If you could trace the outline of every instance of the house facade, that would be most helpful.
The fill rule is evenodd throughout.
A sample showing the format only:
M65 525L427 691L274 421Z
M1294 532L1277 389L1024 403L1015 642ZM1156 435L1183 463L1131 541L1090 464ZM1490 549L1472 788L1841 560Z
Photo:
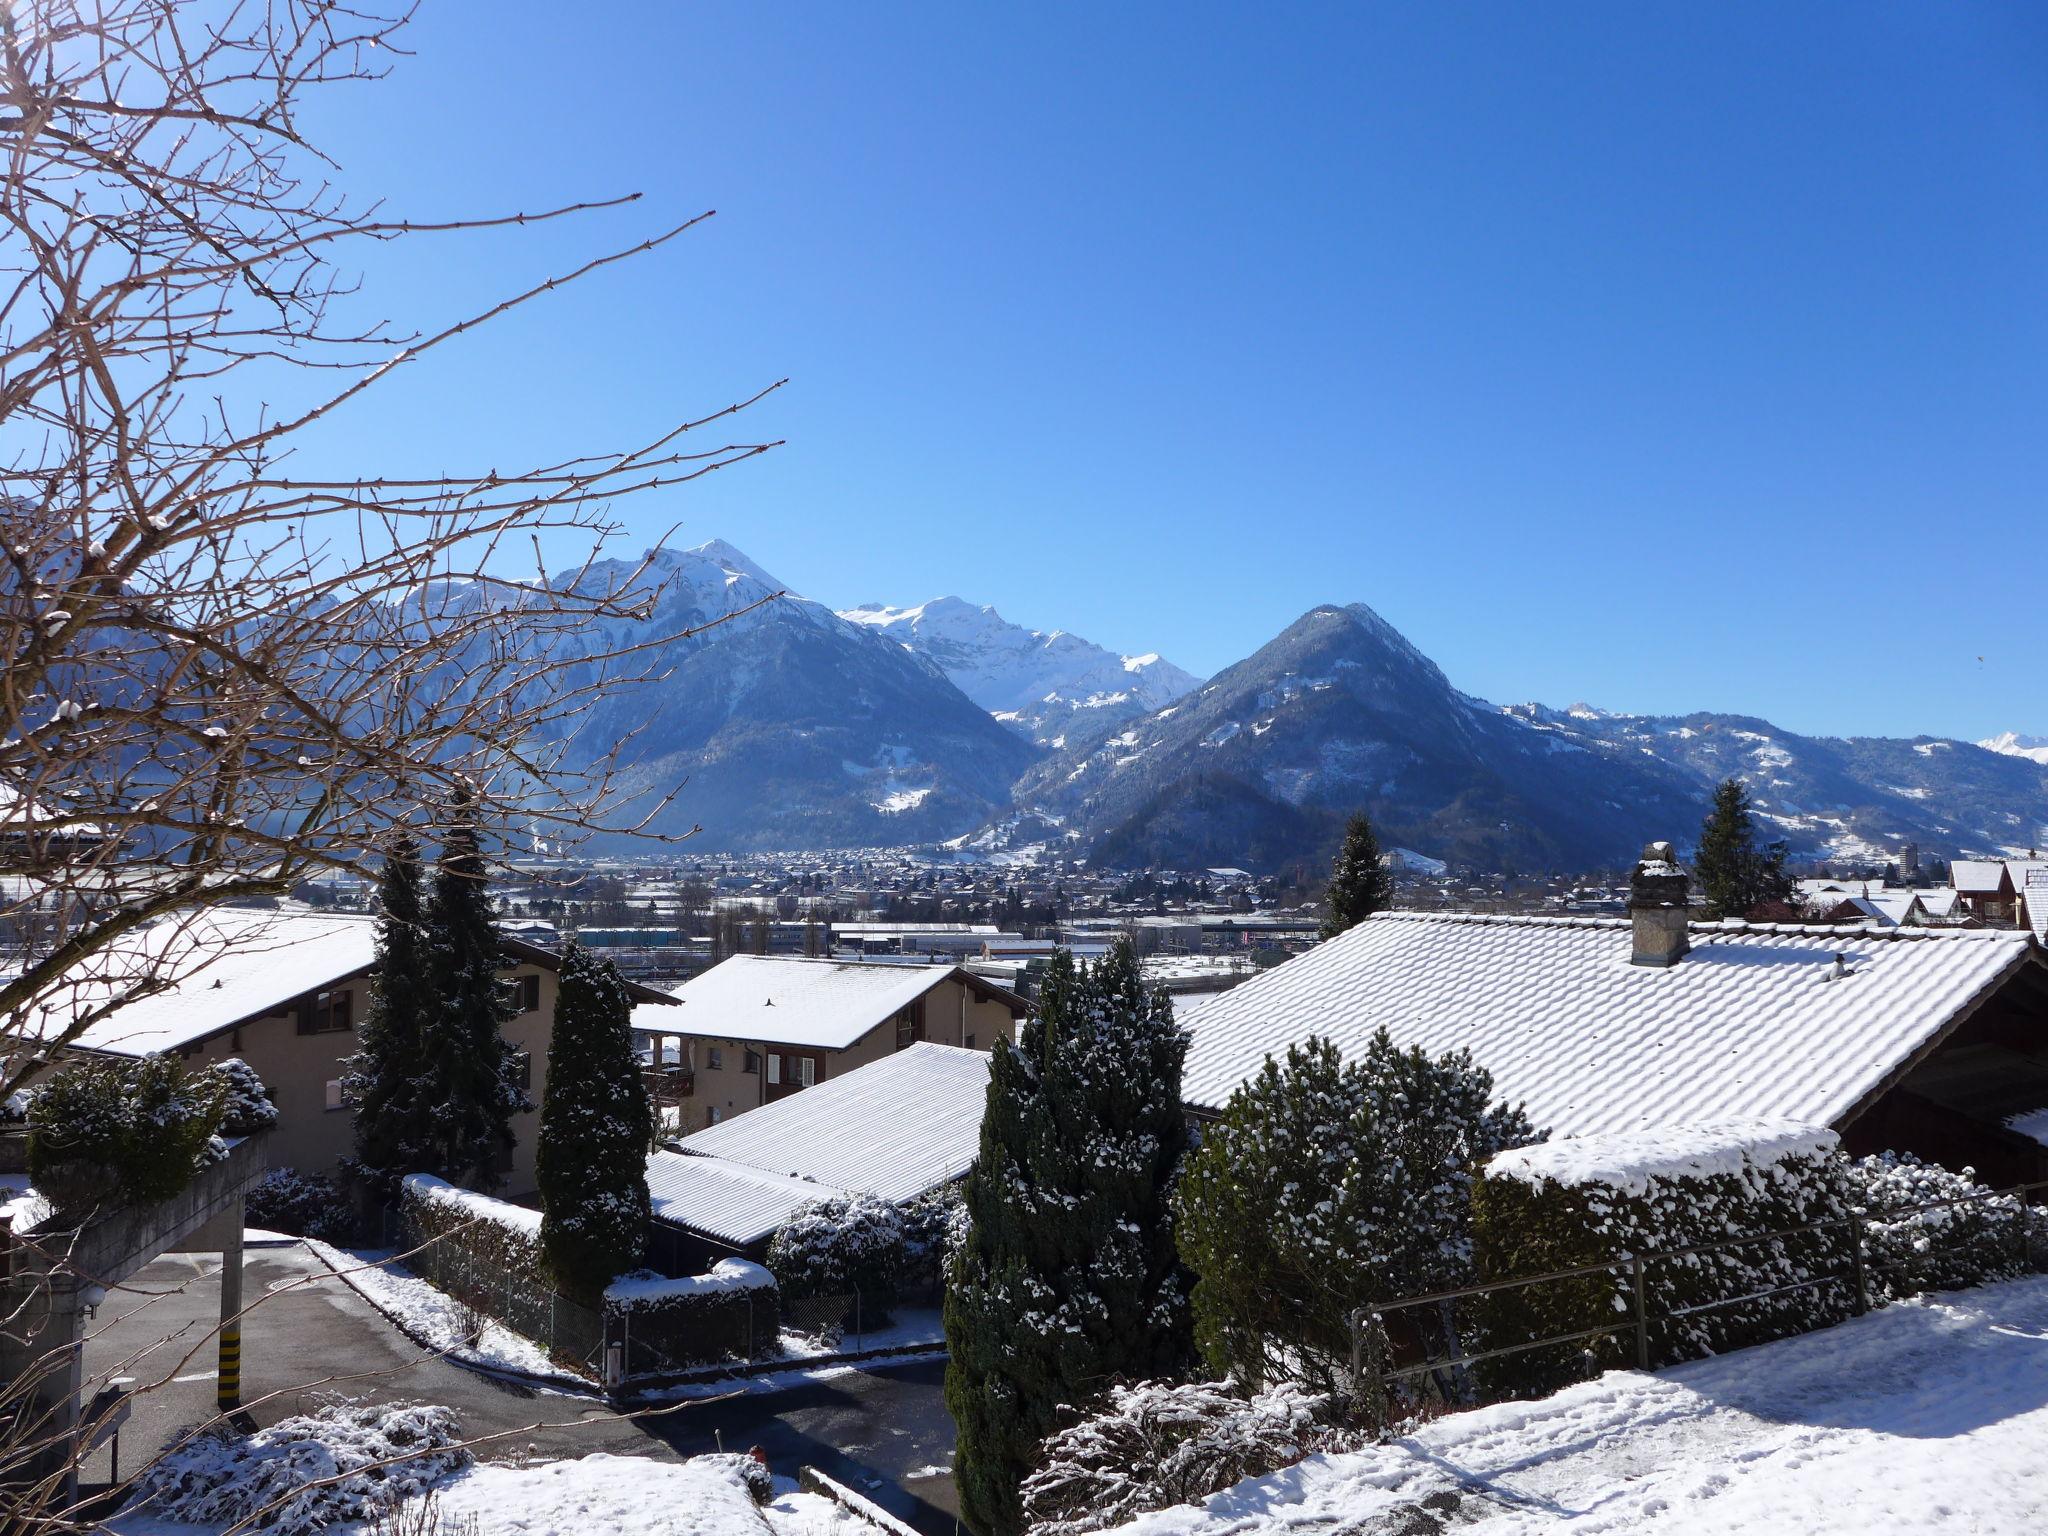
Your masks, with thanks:
M636 1007L633 1024L649 1061L661 1063L679 1086L662 1098L671 1107L670 1132L682 1137L794 1095L923 1042L987 1052L998 1038L1012 1039L1029 1006L1022 998L958 966L745 955L731 957L675 990L672 1007Z

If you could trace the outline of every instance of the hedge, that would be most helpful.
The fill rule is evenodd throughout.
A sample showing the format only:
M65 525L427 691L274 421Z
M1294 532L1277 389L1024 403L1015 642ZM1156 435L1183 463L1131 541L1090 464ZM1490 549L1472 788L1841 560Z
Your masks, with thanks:
M1500 1153L1488 1161L1474 1190L1475 1252L1481 1279L1488 1282L1589 1266L1828 1221L1834 1228L1647 1262L1643 1272L1652 1366L1704 1356L1829 1325L1851 1313L1854 1287L1844 1281L1801 1283L1850 1273L1852 1198L1833 1132L1786 1122L1731 1121L1688 1128L1571 1139ZM1483 1347L1499 1348L1612 1323L1615 1331L1588 1344L1529 1350L1482 1367L1489 1393L1541 1394L1584 1374L1588 1361L1610 1367L1636 1364L1632 1271L1622 1264L1609 1272L1489 1294L1476 1307Z
M635 1377L733 1360L752 1360L779 1352L778 1292L775 1278L763 1266L739 1259L725 1259L706 1274L682 1278L632 1277L614 1281L603 1294L607 1339L622 1345L624 1375Z

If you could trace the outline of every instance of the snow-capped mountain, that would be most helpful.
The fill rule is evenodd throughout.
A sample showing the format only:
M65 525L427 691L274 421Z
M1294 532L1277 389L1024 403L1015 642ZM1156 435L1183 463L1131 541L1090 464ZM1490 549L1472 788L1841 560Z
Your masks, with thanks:
M2024 758L2048 768L2048 737L2025 735L2008 730L1994 737L1978 741L1976 745L1986 750L2003 755Z
M934 841L970 831L1007 805L1011 783L1038 752L961 693L938 669L869 628L842 620L823 604L785 591L784 584L727 542L715 540L693 549L651 551L644 562L602 562L557 583L591 592L625 588L654 597L646 623L609 618L594 623L589 653L650 640L656 644L629 664L646 679L610 689L579 724L570 749L592 754L623 740L628 786L653 798L679 790L653 826L671 833L701 824L705 845L717 849L828 847Z
M883 634L938 667L971 699L1029 739L1054 748L1065 747L1070 732L1098 733L1121 720L1166 706L1195 688L1199 680L1155 654L1121 656L1069 632L1032 630L1006 620L994 609L948 595L907 609L874 603L840 611L840 617Z

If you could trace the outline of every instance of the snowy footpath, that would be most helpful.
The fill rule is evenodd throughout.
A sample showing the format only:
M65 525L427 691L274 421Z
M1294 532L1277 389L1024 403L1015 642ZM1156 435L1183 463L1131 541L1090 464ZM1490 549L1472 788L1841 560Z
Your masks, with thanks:
M1126 1536L1435 1536L1516 1536L1533 1532L1887 1536L1897 1533L2015 1533L2037 1528L2048 1513L2048 1279L2035 1278L1899 1304L1828 1330L1651 1375L1617 1371L1539 1402L1510 1403L1438 1420L1406 1438L1363 1453L1319 1457L1213 1496L1205 1505L1154 1512L1118 1529Z

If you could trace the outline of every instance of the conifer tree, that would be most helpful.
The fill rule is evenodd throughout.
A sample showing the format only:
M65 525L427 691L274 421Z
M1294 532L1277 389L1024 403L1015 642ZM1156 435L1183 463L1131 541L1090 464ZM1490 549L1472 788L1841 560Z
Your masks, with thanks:
M430 1134L433 1076L425 1057L425 1022L432 991L420 850L413 838L404 835L392 844L379 874L376 958L357 1050L345 1063L344 1088L354 1112L354 1150L346 1169L387 1205L396 1199L399 1182L408 1173L428 1169L434 1157Z
M952 1256L944 1320L950 1351L945 1394L958 1431L956 1477L967 1522L987 1536L1013 1536L1022 1526L1018 1487L1064 1405L1078 1406L1105 1392L1113 1380L1158 1377L1179 1369L1191 1353L1185 1278L1174 1249L1168 1193L1187 1139L1180 1100L1185 1040L1162 990L1146 991L1129 941L1120 941L1103 962L1078 968L1064 951L1051 961L1036 1010L1017 1045L997 1044L979 1155L965 1188L970 1228Z
M645 1160L653 1135L652 1111L630 1032L631 1004L624 981L612 961L571 941L562 958L537 1145L537 1180L542 1212L541 1243L545 1261L560 1287L570 1295L595 1296L616 1276L639 1265L650 1212Z
M1362 811L1350 816L1343 843L1335 860L1326 895L1328 910L1322 925L1322 938L1331 939L1392 904L1392 880L1382 861L1381 852L1370 822Z
M1382 1028L1356 1060L1345 1061L1329 1041L1312 1037L1239 1088L1188 1164L1174 1199L1181 1256L1200 1277L1193 1294L1195 1336L1210 1369L1257 1387L1284 1378L1327 1393L1348 1385L1351 1312L1367 1303L1456 1287L1471 1282L1470 1186L1475 1165L1496 1151L1539 1139L1521 1109L1491 1105L1492 1077L1464 1051L1431 1058L1417 1048L1398 1048Z
M1760 850L1756 845L1753 816L1746 785L1731 777L1717 787L1712 808L1703 825L1695 860L1695 874L1702 886L1709 918L1742 917L1763 903L1790 901L1795 884L1785 870L1786 847L1777 841Z
M494 1189L502 1179L501 1163L514 1145L511 1115L531 1107L514 1077L514 1056L501 1031L515 1011L500 982L501 948L489 897L477 801L472 791L458 789L449 801L448 820L426 910L431 991L423 1034L432 1081L428 1102L433 1162L424 1170L480 1190Z

